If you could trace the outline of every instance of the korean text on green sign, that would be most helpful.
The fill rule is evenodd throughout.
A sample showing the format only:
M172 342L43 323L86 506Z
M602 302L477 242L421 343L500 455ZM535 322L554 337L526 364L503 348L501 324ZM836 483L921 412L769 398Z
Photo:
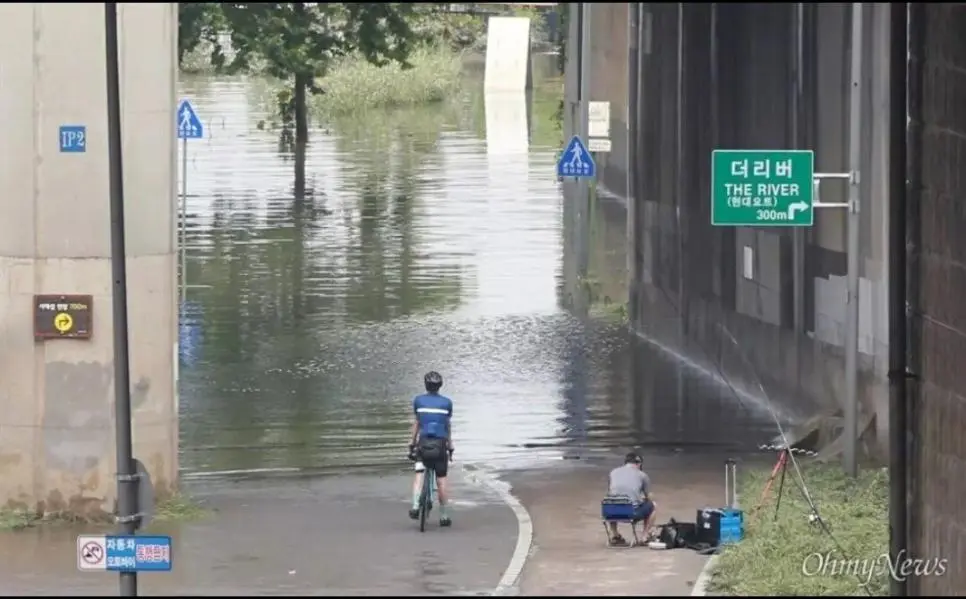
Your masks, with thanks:
M813 195L814 155L811 150L713 150L712 155L712 225L721 226L812 226L814 219Z

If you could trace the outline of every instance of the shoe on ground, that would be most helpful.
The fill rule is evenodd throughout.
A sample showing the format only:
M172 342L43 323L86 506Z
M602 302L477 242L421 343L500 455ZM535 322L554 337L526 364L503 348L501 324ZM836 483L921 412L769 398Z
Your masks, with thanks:
M409 516L411 519L416 520L419 518L419 513L418 509L410 508L408 512Z
M452 520L448 517L443 517L442 519L441 517L439 523L441 527L448 527L452 525Z

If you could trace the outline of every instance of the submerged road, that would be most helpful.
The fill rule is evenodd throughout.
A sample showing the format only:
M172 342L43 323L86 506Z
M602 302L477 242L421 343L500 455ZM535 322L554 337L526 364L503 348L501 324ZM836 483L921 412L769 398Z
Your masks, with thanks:
M548 466L635 447L667 452L706 452L714 462L737 446L755 446L775 435L770 417L738 401L721 384L632 339L619 317L626 294L625 224L606 201L594 206L587 261L575 258L573 212L563 203L553 167L561 136L553 119L559 102L560 80L544 85L535 59L535 89L529 111L524 97L484 98L472 74L460 101L338 120L313 132L306 167L310 194L302 202L292 199L292 156L279 148L278 133L263 128L272 96L258 80L201 77L183 81L182 95L191 98L211 137L189 144L187 218L187 299L182 307L179 392L182 482L215 512L196 522L151 526L176 538L174 573L141 575L141 592L149 595L342 594L487 594L498 584L517 543L517 517L497 495L455 473L454 527L420 534L406 513L411 483L404 458L412 399L428 369L443 373L445 393L453 398L457 462L512 474L518 482ZM0 594L115 594L117 576L76 571L74 540L83 527L48 526L0 536ZM580 287L587 287L591 315L574 316L567 307Z

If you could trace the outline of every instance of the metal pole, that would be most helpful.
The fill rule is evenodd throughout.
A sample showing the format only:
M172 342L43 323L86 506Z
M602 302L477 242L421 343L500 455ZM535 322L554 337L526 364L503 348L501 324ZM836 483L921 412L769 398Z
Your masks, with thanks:
M641 9L640 3L628 3L628 84L627 121L627 136L626 153L627 157L626 174L626 230L627 242L626 263L629 287L632 297L635 293L636 280L637 232L635 224L637 211L636 202L636 183L638 122L639 89L639 45L638 40Z
M118 45L117 3L105 3L107 110L111 231L111 261L113 280L113 329L115 413L118 519L121 534L132 535L136 533L137 517L137 481L132 451L131 409L129 364L124 200ZM120 572L120 596L137 596L137 574L133 572Z
M684 3L677 3L677 54L675 129L675 213L677 238L678 270L679 346L682 352L686 352L687 340L688 302L685 289L685 265L686 265L682 207L685 194L684 178L685 174L684 137L685 84L684 79ZM676 369L677 379L677 392L676 396L677 410L677 433L683 433L686 408L685 389L685 377L683 369L679 364Z
M589 3L579 2L580 30L579 47L580 51L579 74L579 86L577 134L585 144L588 143L589 125L590 80L591 32L590 22L591 8ZM582 282L579 294L581 300L580 309L581 313L588 308L590 299L585 280L588 274L590 225L589 221L590 203L590 183L587 177L582 177L577 180L576 209L578 243L577 260L579 277Z
M847 250L847 287L845 369L846 391L844 445L844 464L846 472L853 477L857 475L858 429L858 387L859 281L859 218L861 139L861 91L863 40L863 3L852 3L851 22L852 20L849 129L849 170L851 175L848 195Z
M181 274L181 304L184 304L186 297L187 278L186 265L186 227L187 205L187 167L188 163L187 154L187 137L182 140L182 186L180 218L180 252Z
M792 139L796 148L802 148L804 144L803 135L803 127L801 122L804 87L803 75L804 65L804 3L796 3L794 11L793 40L793 63L794 89L791 95L792 101ZM793 325L796 332L801 334L804 330L804 303L805 291L804 280L805 230L801 227L794 227L792 231L793 277ZM800 363L796 363L796 378L801 376ZM796 350L800 347L796 343Z
M900 558L907 547L907 379L906 277L907 259L906 251L907 153L906 139L907 121L907 105L908 3L892 3L890 7L890 56L889 195L888 225L889 229L888 283L889 303L889 383L890 393L889 416L890 489L889 500L890 563L900 563ZM895 596L907 596L906 577L894 576L890 578L890 595Z

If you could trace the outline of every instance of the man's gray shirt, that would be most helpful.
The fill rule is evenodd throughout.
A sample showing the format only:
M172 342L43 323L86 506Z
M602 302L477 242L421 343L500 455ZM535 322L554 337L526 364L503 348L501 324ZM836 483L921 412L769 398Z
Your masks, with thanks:
M650 480L648 476L633 464L626 464L611 470L609 477L609 495L614 496L624 496L635 502L641 501L642 496L649 493Z

